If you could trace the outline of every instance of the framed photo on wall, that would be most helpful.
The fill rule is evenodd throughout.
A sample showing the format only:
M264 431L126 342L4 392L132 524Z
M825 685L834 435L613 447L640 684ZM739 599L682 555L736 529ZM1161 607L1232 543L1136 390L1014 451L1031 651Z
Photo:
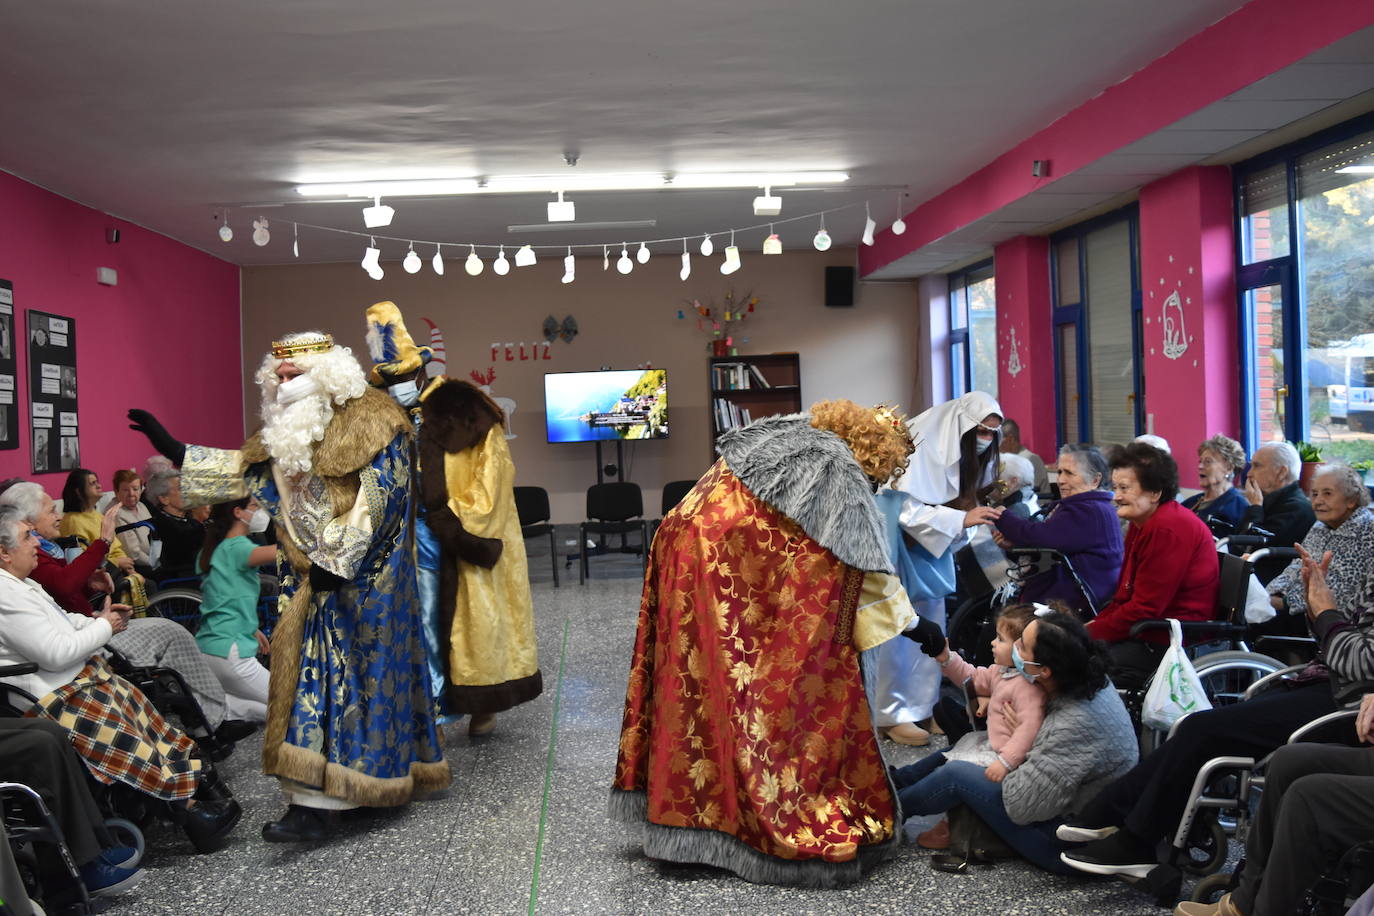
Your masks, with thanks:
M0 450L19 449L19 418L16 381L17 369L17 349L14 338L15 333L13 284L9 280L0 279Z
M52 473L73 469L80 465L75 319L29 309L27 314L28 364L32 459L33 473Z

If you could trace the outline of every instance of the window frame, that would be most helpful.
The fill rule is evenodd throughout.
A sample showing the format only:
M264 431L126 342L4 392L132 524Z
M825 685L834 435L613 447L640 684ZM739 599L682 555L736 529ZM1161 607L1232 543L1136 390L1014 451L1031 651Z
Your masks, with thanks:
M970 314L968 289L972 286L989 278L981 275L986 273L995 281L994 258L990 257L947 275L950 331L948 337L951 397L956 398L973 390L973 359L971 335L972 324Z

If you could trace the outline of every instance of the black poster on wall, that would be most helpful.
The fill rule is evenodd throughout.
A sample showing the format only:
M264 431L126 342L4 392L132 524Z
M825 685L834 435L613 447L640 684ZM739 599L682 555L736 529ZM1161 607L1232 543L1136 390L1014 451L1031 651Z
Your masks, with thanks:
M10 281L0 279L0 450L19 449L19 410L16 381L17 371L17 350L14 340L15 331L13 285Z
M29 309L27 313L29 380L33 467L35 474L73 469L81 465L78 432L75 319Z

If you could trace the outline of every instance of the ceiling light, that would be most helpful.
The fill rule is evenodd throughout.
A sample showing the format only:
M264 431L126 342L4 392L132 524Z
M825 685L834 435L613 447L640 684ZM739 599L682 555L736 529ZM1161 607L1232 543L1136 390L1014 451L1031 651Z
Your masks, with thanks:
M493 268L496 273L503 276L508 274L511 268L510 264L505 255L503 246L499 247L498 255L493 264Z
M560 190L558 194L558 201L547 203L547 217L549 222L573 222L576 218L574 202L564 200L564 192Z
M530 245L527 244L519 248L515 256L515 265L518 267L526 267L536 264L537 258Z
M484 263L475 252L475 246L470 246L470 254L465 260L464 269L467 274L474 277L480 275L484 268Z
M770 187L765 187L763 196L756 197L753 201L753 211L755 216L776 216L780 214L782 206L782 201L781 197L772 196Z
M507 176L490 176L482 180L474 178L299 184L294 190L302 196L334 198L362 197L433 196L481 193L553 193L575 191L649 190L679 188L746 188L836 184L847 181L850 177L845 171L816 171L786 172L721 172L677 173L657 172Z
M621 254L616 264L617 270L623 275L629 274L633 268L633 263L629 257L626 248L623 243Z
M514 224L506 226L509 234L522 234L534 232L552 232L598 230L616 230L654 228L657 222L654 218L640 220L594 221L563 223Z
M444 273L444 263L441 252L441 245L436 245L436 251L431 262L432 268L437 275L442 276Z
M564 259L564 266L565 272L561 280L562 284L569 284L573 282L575 278L575 258L572 254L570 246L568 247L567 254Z
M870 246L874 245L874 232L876 228L876 223L871 217L867 202L865 205L866 219L862 239L863 244Z
M406 272L410 274L414 274L419 272L422 266L421 260L418 254L414 250L412 241L408 252L403 261L403 267Z
M1361 164L1347 166L1334 170L1339 174L1374 174L1374 164Z
M708 257L714 253L714 247L710 234L704 236L699 250L703 257Z
M645 264L650 260L651 254L644 243L642 241L636 254L637 261L641 264Z
M390 225L395 213L394 208L381 204L381 197L374 197L374 205L363 209L363 215L365 228L380 228Z

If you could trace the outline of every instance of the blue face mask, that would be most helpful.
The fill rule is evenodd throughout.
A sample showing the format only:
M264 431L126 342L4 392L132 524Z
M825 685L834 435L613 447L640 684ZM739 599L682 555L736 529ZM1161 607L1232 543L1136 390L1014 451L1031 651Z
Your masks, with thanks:
M1013 664L1016 670L1028 681L1033 683L1037 678L1041 676L1041 672L1033 673L1028 672L1026 668L1026 661L1020 654L1015 643L1013 643L1011 652ZM1029 664L1038 664L1032 662Z

